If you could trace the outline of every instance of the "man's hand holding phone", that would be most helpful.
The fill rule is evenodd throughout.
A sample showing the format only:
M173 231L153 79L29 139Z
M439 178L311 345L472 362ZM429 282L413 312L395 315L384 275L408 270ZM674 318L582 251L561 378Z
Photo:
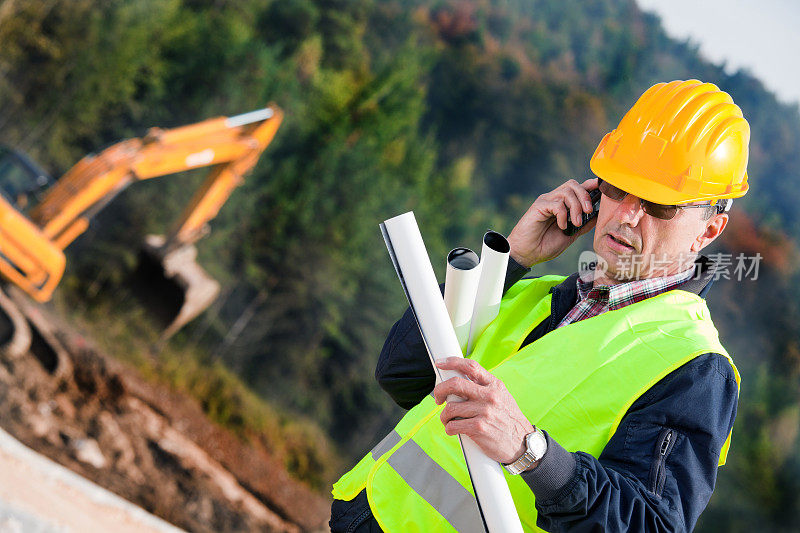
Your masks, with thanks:
M596 177L580 183L573 179L568 181L552 191L538 197L514 228L508 238L511 249L511 256L520 264L527 267L549 260L559 255L580 236L594 228L596 221L596 216L581 227L583 213L591 214L594 210L590 192L597 189L598 183ZM571 235L564 234L569 222L580 228Z

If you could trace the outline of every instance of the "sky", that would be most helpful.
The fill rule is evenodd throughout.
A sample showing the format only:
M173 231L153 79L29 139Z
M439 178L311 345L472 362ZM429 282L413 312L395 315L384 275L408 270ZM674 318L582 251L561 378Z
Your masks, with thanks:
M741 68L748 70L758 78L785 103L800 103L800 0L636 0L643 10L658 13L668 34L679 39L688 39L699 45L701 54L707 59L717 64L725 63L727 72L732 73Z

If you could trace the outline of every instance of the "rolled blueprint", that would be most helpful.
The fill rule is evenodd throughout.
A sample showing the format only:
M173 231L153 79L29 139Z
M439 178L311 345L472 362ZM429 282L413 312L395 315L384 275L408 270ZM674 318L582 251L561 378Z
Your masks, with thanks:
M471 354L477 339L498 314L503 291L510 250L510 246L505 237L493 231L489 231L484 236L480 262L480 277L476 294L473 312L470 323L470 332L465 355Z
M480 262L476 253L466 248L455 248L448 254L444 296L444 300L460 346L462 354L466 354L467 343L469 338L470 322L472 317L480 273Z
M461 355L457 337L451 322L413 212L409 212L385 221L380 226L390 255L420 329L424 343L432 361ZM522 533L522 527L500 464L488 458L472 440L459 434L460 441L485 527L491 533ZM434 366L438 382L460 374L455 372L441 370Z

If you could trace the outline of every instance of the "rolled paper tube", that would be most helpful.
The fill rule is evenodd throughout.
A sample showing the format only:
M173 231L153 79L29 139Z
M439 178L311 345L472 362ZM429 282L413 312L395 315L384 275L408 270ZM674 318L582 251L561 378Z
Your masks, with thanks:
M466 351L470 328L470 322L472 317L480 273L479 258L475 252L467 248L455 248L448 255L445 283L444 300L463 355Z
M424 343L432 361L454 356L461 356L457 337L451 322L413 212L409 212L387 220L380 225L390 255L420 329ZM484 524L489 533L522 533L522 527L500 464L487 457L475 443L465 436L458 435ZM444 371L434 366L438 381L460 375L453 371Z
M489 230L484 236L481 254L480 278L478 284L473 312L470 323L470 332L465 355L470 355L478 338L499 313L500 303L502 296L510 249L508 241L501 234Z

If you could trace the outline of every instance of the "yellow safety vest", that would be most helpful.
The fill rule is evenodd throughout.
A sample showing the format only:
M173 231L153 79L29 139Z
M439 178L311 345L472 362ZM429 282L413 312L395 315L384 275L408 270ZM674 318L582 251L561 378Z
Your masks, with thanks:
M598 457L632 404L648 389L671 372L701 354L712 352L725 355L733 366L738 384L739 374L719 340L704 299L681 289L666 292L646 300L556 329L519 350L526 336L551 313L551 288L566 279L561 276L546 276L516 283L503 297L499 314L479 339L471 356L502 381L530 421L548 431L555 440L569 451L582 451ZM458 439L447 435L439 418L440 409L429 395L403 417L394 430L333 486L333 497L349 501L366 487L370 508L381 527L388 532L438 531L483 532L483 526ZM538 531L534 496L520 476L505 475L525 531ZM720 466L725 463L731 435L720 450Z

